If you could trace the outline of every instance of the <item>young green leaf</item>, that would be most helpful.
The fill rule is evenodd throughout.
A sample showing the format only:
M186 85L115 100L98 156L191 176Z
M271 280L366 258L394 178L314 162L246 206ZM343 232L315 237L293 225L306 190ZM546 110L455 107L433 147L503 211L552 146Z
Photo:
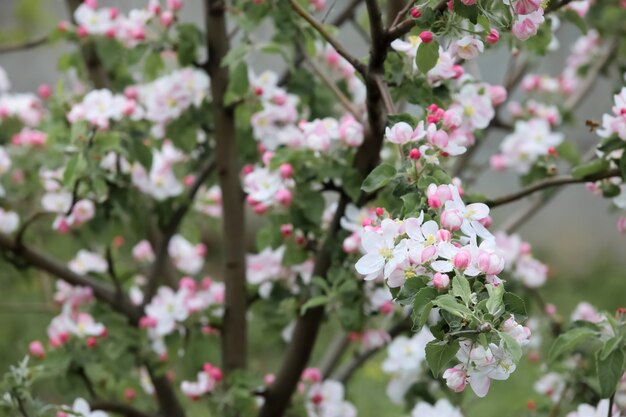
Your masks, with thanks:
M441 372L446 366L455 356L459 349L459 346L457 342L431 341L425 347L426 360L431 370L433 375L437 378Z
M596 367L599 380L600 390L600 394L602 398L610 398L615 392L619 381L624 372L624 367L625 355L621 349L615 349L604 359L601 359L600 351L596 352Z
M425 74L433 68L435 67L439 58L439 44L434 40L429 43L422 42L419 46L417 50L415 61L418 68L421 72Z
M469 283L467 279L463 276L460 275L453 278L452 289L452 294L457 297L461 298L466 305L468 305L471 297L471 291Z
M396 174L396 169L391 165L387 163L383 163L374 169L367 177L362 184L361 189L366 192L372 192L377 190L383 187L389 183L393 178Z
M587 327L576 327L562 334L556 339L551 348L549 354L549 361L553 361L563 354L572 350L586 341L590 339L595 339L596 331Z

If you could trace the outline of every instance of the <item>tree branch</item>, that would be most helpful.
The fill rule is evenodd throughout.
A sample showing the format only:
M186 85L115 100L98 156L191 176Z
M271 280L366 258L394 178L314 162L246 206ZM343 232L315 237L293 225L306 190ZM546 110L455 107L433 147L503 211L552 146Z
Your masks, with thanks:
M322 25L301 6L297 2L296 0L289 0L292 9L313 27L328 43L332 45L335 50L355 68L358 72L363 74L366 68L364 64L349 53L345 49Z
M100 61L92 44L88 43L81 45L80 49L90 79L96 89L106 88L109 84L109 78ZM73 23L76 24L74 17L74 12L83 2L83 0L66 0L66 5Z
M211 81L211 91L213 99L213 117L215 125L216 147L216 160L220 185L222 192L224 256L225 310L223 321L222 346L223 367L226 373L246 367L247 357L247 322L246 318L247 304L245 252L246 248L245 216L243 202L243 192L240 184L234 107L225 104L224 99L229 80L229 69L221 65L222 60L229 50L229 44L226 26L224 2L216 0L206 0L206 7L207 42L209 59L207 68Z
M185 417L185 413L166 375L157 375L152 367L146 366L152 383L154 387L158 404L163 417Z
M142 314L140 309L132 305L132 304L124 294L119 294L113 289L104 283L91 277L78 274L69 269L65 265L43 253L29 247L23 244L19 244L9 237L0 233L0 249L10 252L26 261L31 265L73 285L82 286L91 288L95 297L99 300L109 305L116 311L128 317L131 323L137 323Z
M19 43L0 45L0 54L13 52L25 50L33 48L44 45L48 42L48 34L39 38L34 39Z
M570 184L591 182L614 177L620 176L620 172L617 168L609 171L578 178L569 175L565 175L546 179L538 182L511 194L507 195L491 200L483 202L491 208L510 203L539 191L557 186Z
M330 343L326 351L319 364L319 368L323 378L327 378L333 371L349 345L349 338L345 331L340 330Z

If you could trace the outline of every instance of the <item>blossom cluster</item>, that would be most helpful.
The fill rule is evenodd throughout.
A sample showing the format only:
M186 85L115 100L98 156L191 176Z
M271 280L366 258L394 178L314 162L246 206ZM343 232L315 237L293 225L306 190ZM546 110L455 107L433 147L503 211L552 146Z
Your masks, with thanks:
M200 286L191 278L185 277L180 280L179 287L176 291L168 287L160 287L155 295L145 307L145 315L140 322L141 327L147 329L148 335L152 343L153 350L164 358L168 357L164 338L175 331L178 325L184 322L192 315L207 312L209 316L219 317L223 314L224 292L224 284L208 278L203 279Z
M203 367L202 371L198 372L196 381L183 381L181 384L181 392L186 396L194 400L198 399L205 394L211 393L215 390L217 385L223 378L222 370L210 363L205 363Z
M91 347L96 345L98 338L107 336L106 328L102 323L98 323L88 312L81 310L85 307L90 305L94 298L91 288L78 286L72 286L62 281L57 281L54 297L55 302L61 306L61 310L60 314L54 317L48 327L47 331L50 347L59 347L64 344L73 336L86 340L87 345Z
M546 282L548 275L548 267L532 256L530 244L521 240L518 234L508 235L503 232L497 232L495 236L497 248L502 251L505 261L505 270L514 280L519 281L525 286L531 288L536 288L541 286Z
M128 47L132 47L149 40L156 40L160 35L159 28L169 28L176 19L176 14L183 6L183 0L168 0L166 9L162 10L158 0L149 1L146 8L132 10L126 15L122 14L116 7L103 7L99 8L97 0L86 0L74 11L74 19L77 25L76 32L79 37L94 36L105 36L111 39L116 39ZM69 25L65 24L61 28L66 31ZM158 24L150 24L158 18Z
M306 401L305 406L308 417L357 417L357 411L353 404L345 400L345 390L343 385L339 382L332 380L325 380L311 385L306 396Z
M299 282L306 285L311 281L313 269L313 262L308 260L301 264L288 267L282 265L283 258L286 248L285 246L281 246L275 249L268 247L263 249L260 253L247 255L246 263L247 279L249 284L254 285L258 285L258 292L261 297L267 299L270 295L275 285L280 284L294 294L298 294L300 291Z

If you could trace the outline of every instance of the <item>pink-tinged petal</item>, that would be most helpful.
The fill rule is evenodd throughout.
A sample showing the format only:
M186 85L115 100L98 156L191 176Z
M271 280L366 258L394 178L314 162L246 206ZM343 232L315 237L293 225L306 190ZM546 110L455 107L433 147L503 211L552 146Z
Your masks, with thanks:
M471 221L471 225L477 235L483 239L487 240L486 241L494 239L494 237L480 222L476 221Z
M464 274L465 275L467 276L474 277L482 273L481 272L477 267L470 265L469 267L465 269Z
M375 232L371 231L366 231L363 235L361 240L361 244L365 252L369 253L374 252L378 252L383 246L384 240L382 236Z
M475 231L472 227L471 223L465 220L461 226L461 229L462 233L469 237L474 237L476 236L476 232Z
M489 390L490 386L490 380L487 376L477 375L472 375L469 379L470 386L474 392L478 397L482 398L486 396Z
M407 235L413 240L420 242L424 240L420 227L421 223L420 219L413 218L409 218L404 221L404 228Z
M377 273L383 269L385 262L384 258L378 254L366 254L357 261L355 268L359 274L363 275L367 275Z
M461 198L457 187L453 187L451 188L453 201L457 206L456 208L461 209L461 207L464 211L465 207L465 206Z
M438 224L434 221L431 220L426 222L421 226L422 232L424 236L432 235L436 235L436 234L439 229Z
M490 211L489 207L485 204L481 203L475 203L469 204L466 208L466 212L472 213L471 220L478 220L484 218L488 216Z
M400 287L404 284L405 280L405 278L404 271L400 270L396 270L390 274L387 280L387 285L391 288L395 288Z
M450 262L446 261L443 261L439 260L441 261L436 261L431 263L431 266L435 271L440 272L449 272L453 270L453 266Z

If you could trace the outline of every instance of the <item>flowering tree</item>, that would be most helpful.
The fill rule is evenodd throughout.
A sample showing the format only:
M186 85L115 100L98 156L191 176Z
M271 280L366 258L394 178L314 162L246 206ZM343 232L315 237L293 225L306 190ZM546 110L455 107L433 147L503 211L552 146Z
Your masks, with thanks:
M387 395L417 417L463 416L456 393L469 389L478 397L487 397L492 381L507 380L523 357L546 352L546 372L534 388L546 398L530 408L546 416L617 416L625 406L626 311L608 315L582 302L568 323L561 320L553 305L544 303L537 290L547 279L547 268L514 231L568 184L585 184L591 192L626 210L626 86L607 105L601 121L587 121L596 140L590 151L582 152L559 131L568 121L585 133L585 127L570 117L602 72L611 75L625 64L623 29L626 5L616 0L459 0L389 1L205 0L205 28L179 21L182 0L152 1L126 14L93 1L67 0L73 21L63 22L46 40L64 39L78 46L59 60L64 76L55 89L42 84L36 95L12 92L7 74L0 70L0 242L4 272L20 277L26 267L55 277L58 313L48 325L46 341L32 341L27 358L5 375L1 411L7 415L175 417L197 414L273 417L288 416L350 417L358 414L344 390L355 371L381 349L388 349L381 368L389 377ZM560 75L533 74L535 58L558 48L555 33L564 19L581 30ZM519 173L521 188L498 198L471 193L473 179L484 169ZM488 83L470 68L483 53L498 48L511 58L503 85ZM278 369L262 363L248 345L249 326L285 339L284 351L271 353ZM67 389L65 405L44 400L33 384L43 379L79 378L80 384ZM361 57L342 45L337 29L348 22L358 26L370 51ZM484 168L472 158L494 129L507 133ZM492 225L490 210L528 197L527 206L501 225ZM316 367L310 359L324 321L338 328ZM261 53L285 62L284 75L255 67L249 56ZM255 243L247 242L247 216L260 217ZM260 26L271 27L271 35L261 42ZM214 264L222 266L212 279L206 275ZM621 215L617 229L626 231L626 217Z

